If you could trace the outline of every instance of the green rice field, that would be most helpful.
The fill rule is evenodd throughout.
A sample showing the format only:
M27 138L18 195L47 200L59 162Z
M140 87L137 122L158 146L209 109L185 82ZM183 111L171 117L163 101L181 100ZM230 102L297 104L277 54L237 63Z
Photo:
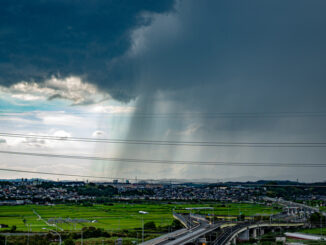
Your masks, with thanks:
M323 229L317 228L314 228L310 229L304 229L297 232L308 234L321 235L326 236L326 228L321 228Z
M183 208L190 207L214 207L214 215L239 215L239 213L249 216L254 215L268 215L279 211L277 209L256 204L229 204L225 205L217 204L151 204L132 204L116 203L112 205L96 205L87 207L78 205L67 205L61 204L53 206L37 205L5 206L0 206L0 224L8 224L10 229L13 225L17 226L17 231L30 231L34 232L45 231L41 228L64 230L80 230L84 227L91 226L102 228L109 231L138 228L142 227L142 217L145 223L149 221L153 221L159 226L170 225L173 219L172 213L173 209L179 212L186 212ZM83 219L83 223L57 223L57 227L48 222L49 219L59 219L57 218L70 219ZM213 210L202 210L196 212L204 214L213 213ZM139 214L140 210L148 212L148 214ZM2 228L1 231L9 228Z

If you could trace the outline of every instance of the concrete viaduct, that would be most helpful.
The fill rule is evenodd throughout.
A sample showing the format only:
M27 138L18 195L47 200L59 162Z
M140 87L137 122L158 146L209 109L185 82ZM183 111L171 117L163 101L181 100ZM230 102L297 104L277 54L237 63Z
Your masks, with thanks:
M259 236L263 235L266 229L278 229L304 226L304 223L258 223L254 224L242 223L243 224L238 224L234 226L232 226L224 227L222 234L216 238L216 240L211 244L218 245L227 245L236 244L237 239L245 241L247 241L251 238L255 238Z

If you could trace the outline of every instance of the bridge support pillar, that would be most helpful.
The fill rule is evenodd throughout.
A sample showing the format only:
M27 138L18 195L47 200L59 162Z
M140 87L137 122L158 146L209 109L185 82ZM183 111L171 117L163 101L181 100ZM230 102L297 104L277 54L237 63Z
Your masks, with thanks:
M260 231L260 236L264 235L264 229L261 228Z
M232 241L232 244L235 245L236 245L237 239L235 237Z
M250 237L249 236L249 230L246 230L241 233L240 234L238 238L240 239L238 240L245 241L249 241Z
M257 230L258 229L254 228L252 234L252 238L255 238L253 239L257 238Z
M207 242L205 237L201 237L203 238L199 238L198 241L199 244L206 244Z

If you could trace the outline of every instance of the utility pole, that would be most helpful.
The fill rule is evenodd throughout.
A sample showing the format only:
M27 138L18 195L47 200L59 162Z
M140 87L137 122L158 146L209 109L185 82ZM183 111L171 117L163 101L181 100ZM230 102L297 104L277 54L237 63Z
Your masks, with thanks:
M143 216L141 216L142 218L142 244L144 241L144 223Z
M321 212L320 213L320 230L321 234L320 234L322 237L322 218L323 216Z
M83 245L83 230L81 228L81 245Z
M29 245L30 234L28 233L30 232L29 229L29 225L27 223L28 234L27 241L27 245Z

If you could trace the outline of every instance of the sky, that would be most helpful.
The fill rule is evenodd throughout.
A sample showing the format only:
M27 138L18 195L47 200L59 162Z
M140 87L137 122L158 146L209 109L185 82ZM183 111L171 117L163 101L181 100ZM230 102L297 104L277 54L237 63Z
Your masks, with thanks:
M132 179L191 179L215 181L271 179L286 179L310 182L325 180L324 167L278 166L284 163L313 165L324 164L326 155L324 147L264 147L206 146L109 143L97 142L101 139L198 142L301 143L326 143L326 28L326 2L322 0L275 0L271 1L211 0L169 0L73 1L37 0L33 1L3 0L0 14L0 168ZM4 151L127 159L138 159L138 162L70 159L9 154ZM0 178L38 177L56 179L77 179L69 177L0 171ZM88 138L96 142L57 140L45 139L40 136ZM175 163L175 161L210 162L222 162L226 164L213 166ZM271 163L267 166L235 166L228 163ZM24 134L20 137L10 137L3 134ZM171 163L153 163L153 160L163 160ZM29 139L23 135L39 135Z

